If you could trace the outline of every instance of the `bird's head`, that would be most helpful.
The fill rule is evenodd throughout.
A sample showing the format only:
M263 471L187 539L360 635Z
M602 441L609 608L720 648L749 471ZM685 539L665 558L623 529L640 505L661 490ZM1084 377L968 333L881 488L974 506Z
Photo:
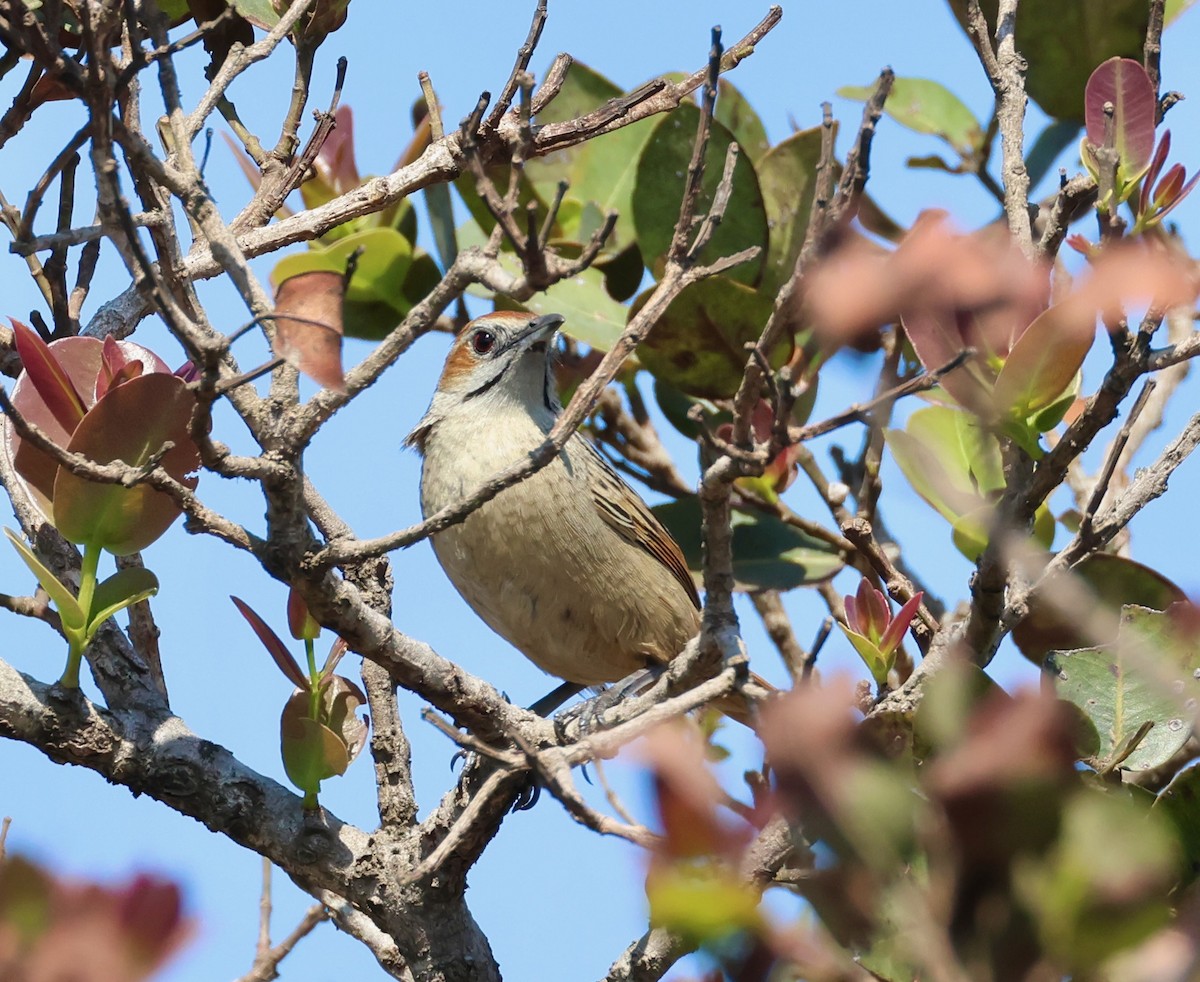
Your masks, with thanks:
M538 419L552 418L560 411L552 371L552 342L564 318L557 314L538 316L523 312L499 311L482 316L468 323L455 340L449 352L430 409L405 442L421 449L431 426L450 415L467 412L486 418L495 413L519 409Z

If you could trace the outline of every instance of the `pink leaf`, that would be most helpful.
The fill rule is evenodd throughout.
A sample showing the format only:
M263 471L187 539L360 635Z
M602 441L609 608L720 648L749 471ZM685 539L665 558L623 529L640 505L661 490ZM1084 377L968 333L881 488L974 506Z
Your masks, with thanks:
M918 592L905 603L892 619L881 639L879 646L881 651L887 656L899 647L919 608L923 598L923 592Z
M1099 65L1089 78L1085 91L1085 115L1088 141L1095 147L1104 146L1107 116L1103 109L1106 103L1113 106L1113 128L1115 147L1129 176L1141 171L1151 159L1153 153L1156 106L1154 88L1146 72L1138 62L1131 59L1114 57Z

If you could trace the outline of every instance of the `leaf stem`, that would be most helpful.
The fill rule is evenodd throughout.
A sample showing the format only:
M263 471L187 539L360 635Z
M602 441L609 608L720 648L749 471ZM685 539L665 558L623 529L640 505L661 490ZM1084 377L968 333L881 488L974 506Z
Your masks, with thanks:
M59 681L60 685L69 688L78 688L80 669L83 653L90 641L87 629L92 620L92 608L97 582L97 573L102 547L91 543L84 545L80 576L80 585L78 597L79 606L83 613L83 626L79 631L72 630L68 631L69 645L67 664Z
M319 716L321 695L320 688L320 672L317 667L316 662L314 640L307 637L304 641L310 682L309 689L309 716L312 720L320 722Z

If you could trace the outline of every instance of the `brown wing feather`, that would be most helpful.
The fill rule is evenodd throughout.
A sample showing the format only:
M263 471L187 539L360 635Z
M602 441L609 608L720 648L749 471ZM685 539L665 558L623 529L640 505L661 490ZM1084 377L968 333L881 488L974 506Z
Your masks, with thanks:
M604 458L586 439L579 437L577 441L587 448L591 461L596 464L590 486L593 502L603 520L627 541L645 550L661 562L682 586L697 609L701 606L695 583L679 546L641 499L621 478Z

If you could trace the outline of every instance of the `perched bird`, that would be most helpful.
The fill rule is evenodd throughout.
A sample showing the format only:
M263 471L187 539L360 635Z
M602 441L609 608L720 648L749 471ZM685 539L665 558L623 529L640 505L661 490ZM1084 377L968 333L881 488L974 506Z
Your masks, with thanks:
M643 502L584 437L574 433L553 461L524 481L501 492L460 523L433 535L435 555L459 593L487 624L546 672L582 687L617 681L642 668L666 664L697 634L700 624L700 599L679 547ZM554 386L552 342L563 317L499 311L471 321L452 345L430 408L405 441L424 455L420 499L426 516L460 500L494 474L517 461L543 442L562 410Z

